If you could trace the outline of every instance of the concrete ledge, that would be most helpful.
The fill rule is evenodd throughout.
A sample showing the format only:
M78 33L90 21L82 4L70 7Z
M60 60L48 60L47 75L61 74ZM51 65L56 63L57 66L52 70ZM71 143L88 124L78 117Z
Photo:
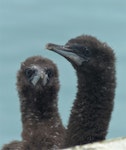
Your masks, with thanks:
M88 144L80 146L76 146L72 148L64 149L65 150L126 150L126 137L120 137L122 138L113 139L100 142L92 143L93 144Z

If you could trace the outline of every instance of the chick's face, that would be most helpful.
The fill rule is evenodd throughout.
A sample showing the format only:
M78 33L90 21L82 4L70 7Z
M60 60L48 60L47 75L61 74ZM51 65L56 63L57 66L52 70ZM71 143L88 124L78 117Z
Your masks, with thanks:
M34 90L42 90L48 88L52 86L60 84L58 82L58 72L56 66L50 60L39 57L33 57L26 60L26 61L21 64L21 67L17 75L17 86L19 90L23 88L31 89L31 91Z

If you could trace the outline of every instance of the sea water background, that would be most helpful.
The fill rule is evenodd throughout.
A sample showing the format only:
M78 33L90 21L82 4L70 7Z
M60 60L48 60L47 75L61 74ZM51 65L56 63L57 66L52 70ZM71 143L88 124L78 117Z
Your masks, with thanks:
M16 81L16 73L20 66L20 63L30 56L37 55L41 55L53 60L58 65L60 76L61 88L59 94L59 109L64 125L68 124L67 123L70 111L76 92L76 75L71 65L62 57L52 52L45 50L45 43L52 42L59 44L64 44L71 38L83 34L89 34L95 36L102 41L107 42L115 51L117 59L116 65L117 73L117 84L115 100L115 105L109 129L107 138L113 138L122 136L126 136L126 66L126 1L124 0L76 0L6 0L0 0L0 146L15 139L20 140L21 139L20 135L22 130L20 115L19 101L15 85Z

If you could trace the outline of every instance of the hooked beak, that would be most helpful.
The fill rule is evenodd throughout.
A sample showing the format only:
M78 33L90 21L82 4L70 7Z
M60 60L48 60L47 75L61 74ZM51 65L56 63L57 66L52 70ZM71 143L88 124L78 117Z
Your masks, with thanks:
M48 81L48 76L44 70L45 69L42 69L37 66L33 66L35 65L31 66L30 68L26 69L25 73L27 78L29 81L30 82L35 86L36 86L39 81L40 81L40 82L44 87Z
M39 71L41 72L37 71L39 72L33 77L32 81L31 81L34 86L40 81L41 81L43 86L45 86L48 80L48 75L43 71Z
M48 43L46 46L46 49L53 51L59 54L64 57L69 61L72 63L74 63L78 65L81 65L83 61L84 61L82 57L81 57L76 54L76 50L73 49L66 45L65 46L53 44L52 43Z

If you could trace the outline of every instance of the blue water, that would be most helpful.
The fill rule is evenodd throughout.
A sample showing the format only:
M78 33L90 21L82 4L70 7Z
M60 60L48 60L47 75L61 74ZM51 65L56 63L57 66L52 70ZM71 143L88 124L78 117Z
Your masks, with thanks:
M21 139L20 135L22 128L20 118L20 114L19 101L15 85L16 81L16 73L20 66L20 63L29 56L40 55L50 58L58 65L60 75L61 89L59 93L59 109L64 125L66 125L69 117L70 109L76 93L76 78L75 73L72 67L65 59L58 55L49 51L46 51L44 47L46 43L51 42L62 44L66 43L68 39L83 34L90 34L107 43L114 49L117 59L116 67L117 71L117 84L115 100L115 105L109 129L107 138L113 138L122 136L126 136L126 91L125 93L126 85L126 0L94 0L96 1L88 0L51 0L23 0L19 1L15 0L0 0L0 146L15 139L19 140Z

